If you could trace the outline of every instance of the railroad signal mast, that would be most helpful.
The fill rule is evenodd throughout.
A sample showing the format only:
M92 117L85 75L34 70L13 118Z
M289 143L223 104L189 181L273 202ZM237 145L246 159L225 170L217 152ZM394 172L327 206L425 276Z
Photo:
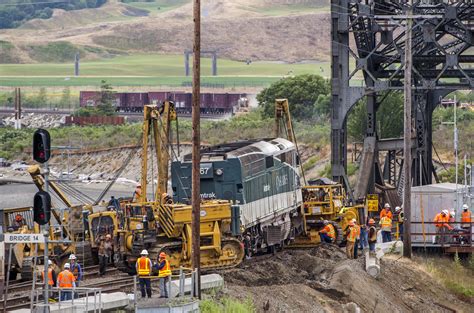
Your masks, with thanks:
M51 155L51 140L49 132L43 129L38 129L33 136L33 159L38 162L44 165L45 190L37 192L34 197L34 221L43 227L42 228L45 235L44 254L44 295L43 295L45 306L45 312L49 311L48 306L49 302L48 287L48 244L47 235L49 232L49 225L51 214L51 198L48 192L48 175L49 171L47 163Z

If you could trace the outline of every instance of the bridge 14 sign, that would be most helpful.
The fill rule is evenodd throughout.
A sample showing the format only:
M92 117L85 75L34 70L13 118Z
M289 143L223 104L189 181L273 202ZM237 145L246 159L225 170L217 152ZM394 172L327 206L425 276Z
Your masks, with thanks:
M45 242L45 238L43 234L4 234L4 239L5 243L43 243Z

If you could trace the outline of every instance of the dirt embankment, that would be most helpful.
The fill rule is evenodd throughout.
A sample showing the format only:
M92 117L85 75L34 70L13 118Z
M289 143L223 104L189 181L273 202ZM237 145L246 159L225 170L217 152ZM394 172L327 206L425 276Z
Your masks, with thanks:
M458 299L410 260L387 257L382 260L382 274L377 280L371 277L364 271L365 259L347 260L344 251L336 246L321 246L307 250L288 250L278 253L274 256L264 256L245 261L239 268L223 271L227 287L224 293L243 299L252 298L258 312L352 312L351 307L355 304L364 312L469 312L473 305Z

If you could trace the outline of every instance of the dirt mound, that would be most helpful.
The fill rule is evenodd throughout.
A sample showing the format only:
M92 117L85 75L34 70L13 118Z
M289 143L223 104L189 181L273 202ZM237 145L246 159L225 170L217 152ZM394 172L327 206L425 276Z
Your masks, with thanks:
M469 312L470 305L458 299L412 261L387 257L382 260L382 275L376 280L364 272L365 260L361 258L354 260L346 259L344 250L332 245L326 245L306 250L286 250L273 256L262 256L246 261L238 268L227 270L223 272L227 287L226 293L242 299L252 298L258 311L264 311L264 306L269 307L268 312L338 312L349 310L346 306L354 302L364 312L449 312L453 310L461 312Z

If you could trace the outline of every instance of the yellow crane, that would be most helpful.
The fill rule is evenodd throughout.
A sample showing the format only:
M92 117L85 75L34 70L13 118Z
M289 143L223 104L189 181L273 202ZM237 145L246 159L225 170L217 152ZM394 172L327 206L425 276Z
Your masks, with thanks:
M192 237L191 233L192 207L187 204L175 204L167 194L168 180L169 176L168 171L171 151L171 123L177 120L175 108L173 102L165 101L161 106L151 105L144 106L144 111L141 170L141 194L137 201L123 204L117 212L110 212L94 213L89 216L89 222L92 240L102 234L109 233L113 235L116 243L115 260L121 270L134 273L136 260L143 249L147 249L151 258L156 259L162 250L168 254L172 269L177 269L181 266L191 267L191 255ZM238 240L232 237L232 207L230 201L205 201L201 205L201 268L214 268L235 266L242 261L244 254L241 244ZM153 193L155 198L148 200L146 196L148 185L149 159L153 160L156 156L158 171L157 186ZM148 155L148 148L151 143L153 153ZM152 181L156 176L152 175Z
M359 220L359 209L363 208L363 205L353 206L349 206L347 197L343 186L326 179L317 180L315 184L311 185L307 184L303 168L300 162L300 168L304 183L302 188L303 204L300 209L300 222L303 230L301 234L295 238L293 246L300 246L313 245L320 242L319 230L323 227L323 220L327 220L335 227L336 233L336 242L342 241L342 231L347 225L350 220L354 219ZM275 99L275 137L281 137L285 135L288 139L294 143L299 154L297 142L290 114L289 103L287 99Z

